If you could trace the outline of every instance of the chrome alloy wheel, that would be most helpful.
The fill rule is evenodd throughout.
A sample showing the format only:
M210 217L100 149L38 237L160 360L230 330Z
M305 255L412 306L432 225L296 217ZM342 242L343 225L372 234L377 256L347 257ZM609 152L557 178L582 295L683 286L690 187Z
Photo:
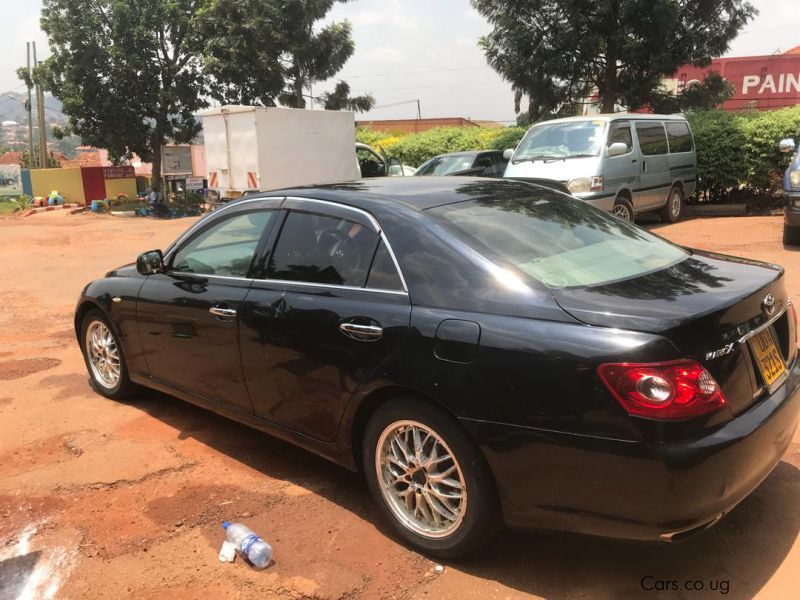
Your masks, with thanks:
M618 218L624 221L628 222L632 222L632 216L628 207L624 204L615 204L612 209L612 214Z
M426 425L415 421L404 420L392 423L385 428L378 440L375 461L378 482L384 499L397 519L408 529L422 536L433 539L446 537L456 531L462 522L467 508L467 491L463 474L453 453L441 437Z
M119 383L121 371L119 348L113 335L105 323L95 319L87 327L85 337L85 347L92 374L96 382L104 388L110 390L114 389Z
M669 203L669 207L670 213L673 219L677 219L680 214L681 210L681 195L680 191L676 187L672 192L670 196Z

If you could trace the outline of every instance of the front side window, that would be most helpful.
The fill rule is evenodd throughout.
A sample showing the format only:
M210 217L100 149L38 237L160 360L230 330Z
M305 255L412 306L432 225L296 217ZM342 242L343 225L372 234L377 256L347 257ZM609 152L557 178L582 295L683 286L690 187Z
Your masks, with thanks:
M526 197L481 199L451 204L426 211L488 258L498 257L549 288L595 286L636 277L671 266L689 256L684 250L578 200L554 193L541 191Z
M667 140L663 124L659 122L637 122L635 126L638 139L642 154L647 156L667 154L668 150Z
M282 280L362 287L366 281L367 273L377 245L378 237L375 232L363 225L343 218L308 212L290 211L282 227L273 253L269 261L268 278Z
M606 122L602 120L579 120L559 123L538 125L531 128L521 142L512 159L513 163L530 160L566 159L593 156L597 156L603 144Z
M275 213L274 209L234 215L216 223L193 238L176 252L172 261L172 269L177 272L234 277L246 277L257 245L269 221Z
M356 154L362 176L363 177L375 177L385 175L385 167L384 163L377 154L370 150L365 148L356 148Z
M670 153L690 152L693 148L693 140L687 123L683 122L668 122L666 126L669 142Z
M607 146L610 146L615 143L625 143L628 152L632 151L633 145L630 124L626 123L616 123L611 125Z

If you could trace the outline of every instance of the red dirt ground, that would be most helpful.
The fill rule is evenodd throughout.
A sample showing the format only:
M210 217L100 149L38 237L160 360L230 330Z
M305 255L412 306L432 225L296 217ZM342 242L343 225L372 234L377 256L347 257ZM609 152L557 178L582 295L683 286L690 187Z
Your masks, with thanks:
M387 533L357 476L291 446L164 395L146 391L129 403L113 403L92 392L72 329L73 305L85 283L114 267L132 261L140 251L169 244L191 221L122 220L113 217L57 212L0 221L3 258L0 283L0 598L314 598L696 598L703 593L645 591L642 586L658 587L660 580L699 581L708 586L726 581L729 598L795 598L800 580L800 436L796 436L784 460L762 486L714 529L685 543L668 546L631 544L550 533L505 533L476 557L446 565L443 574L434 574L435 563L400 545ZM653 226L655 232L681 244L783 264L787 269L787 284L795 301L800 303L800 253L781 246L781 217L694 220L668 226ZM275 565L259 573L239 561L224 565L217 560L224 519L243 521L265 537L275 548Z

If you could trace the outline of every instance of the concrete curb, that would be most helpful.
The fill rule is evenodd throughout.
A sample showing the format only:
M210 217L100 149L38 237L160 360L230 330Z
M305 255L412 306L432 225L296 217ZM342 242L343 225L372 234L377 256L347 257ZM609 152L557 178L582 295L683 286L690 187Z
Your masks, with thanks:
M62 204L64 205L59 205L40 207L32 208L23 213L21 217L27 217L37 213L64 209L73 208L77 207L77 204Z

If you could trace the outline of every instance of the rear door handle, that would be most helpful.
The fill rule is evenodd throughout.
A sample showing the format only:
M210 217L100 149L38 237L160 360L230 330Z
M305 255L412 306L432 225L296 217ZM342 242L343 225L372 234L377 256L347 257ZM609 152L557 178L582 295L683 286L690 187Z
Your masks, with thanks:
M340 324L339 328L342 333L347 336L360 341L376 341L382 337L383 331L382 327L375 325L360 324L351 322L345 322Z
M209 309L209 313L215 317L221 320L231 320L236 318L237 314L236 309L223 307L219 306L213 306Z

